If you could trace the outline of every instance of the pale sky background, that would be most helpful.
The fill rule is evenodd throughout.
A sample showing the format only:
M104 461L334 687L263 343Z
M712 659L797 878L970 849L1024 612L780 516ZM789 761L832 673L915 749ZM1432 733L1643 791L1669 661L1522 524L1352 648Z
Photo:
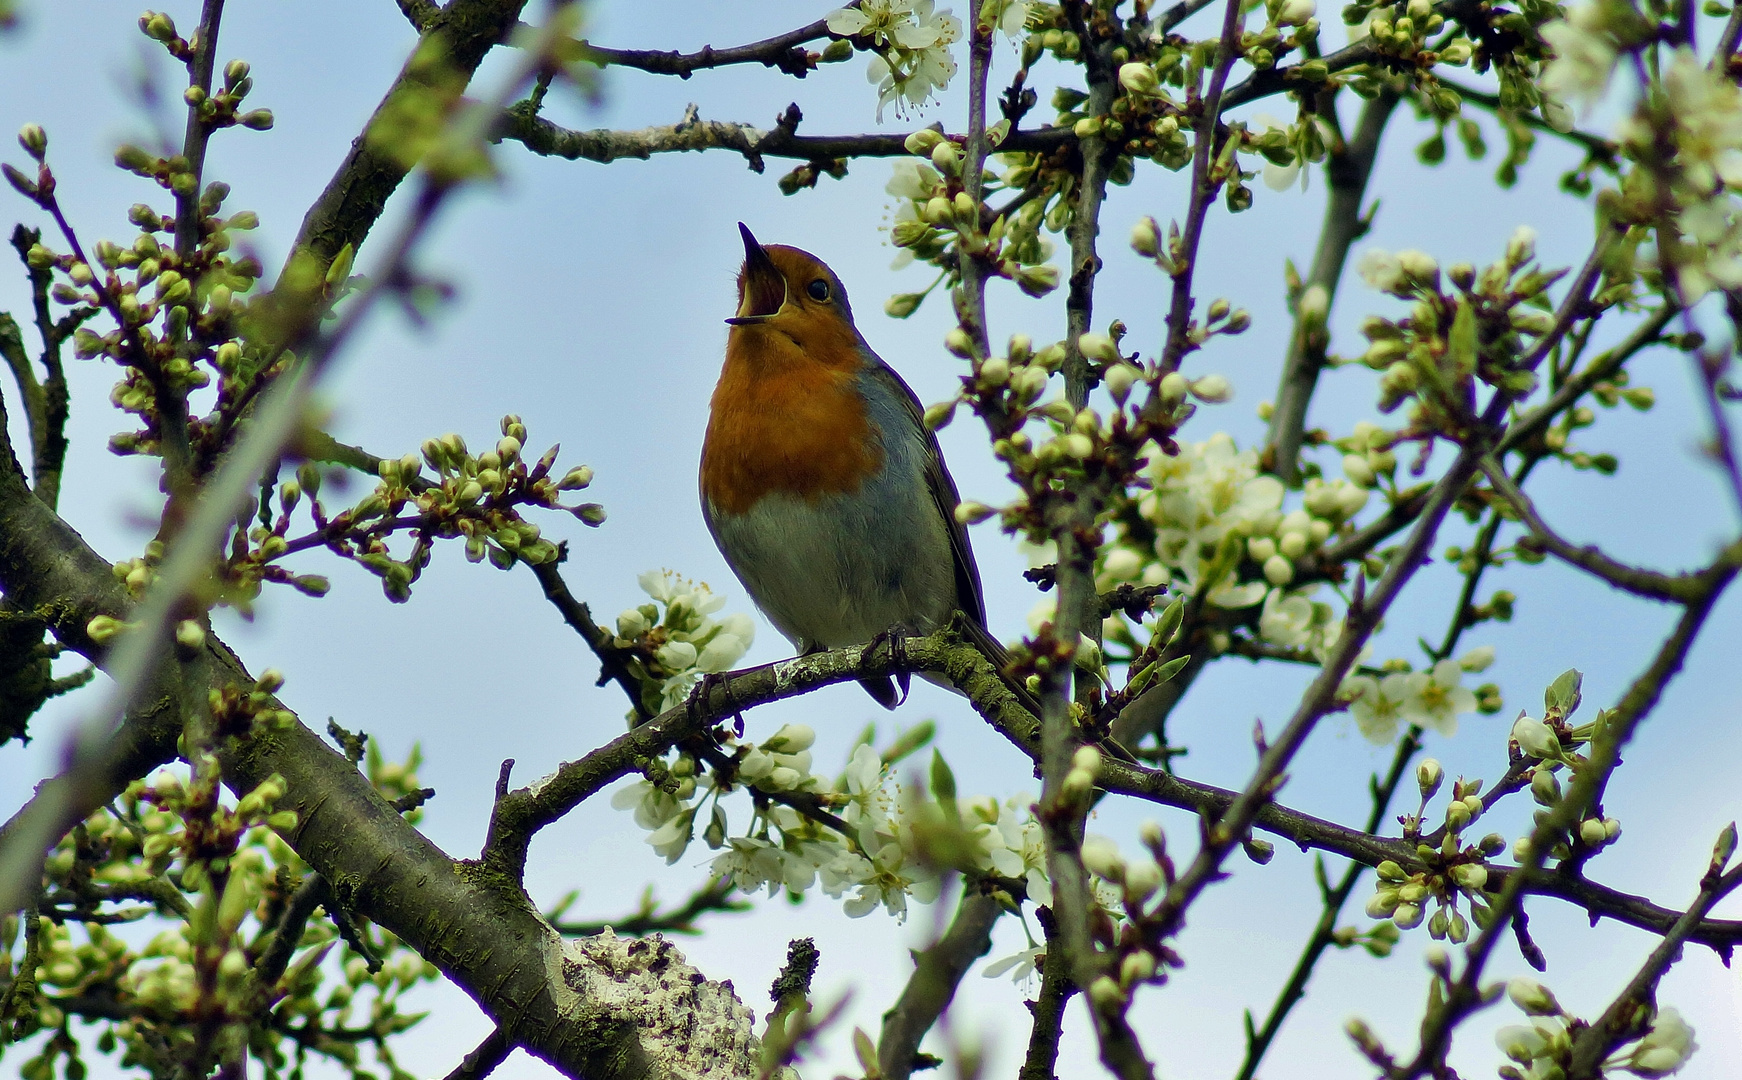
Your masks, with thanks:
M636 575L663 566L707 581L750 609L702 527L692 480L742 251L734 222L822 256L849 287L866 337L929 402L945 397L960 365L941 349L948 304L935 301L906 323L881 315L883 298L930 282L924 269L889 269L887 162L855 162L850 177L784 198L773 183L790 162L757 176L724 151L601 165L542 159L509 144L497 156L505 180L450 204L422 252L422 266L457 286L458 299L423 331L383 309L344 357L325 388L338 438L397 455L446 430L488 443L506 411L523 415L535 451L560 440L564 463L591 463L611 520L596 532L558 514L539 524L572 544L566 578L602 619L641 600ZM404 609L389 605L367 573L315 556L303 565L334 578L326 600L269 592L252 625L222 615L219 630L252 668L286 671L285 701L317 729L329 717L373 734L393 759L422 743L425 783L438 789L422 828L453 857L473 856L481 842L498 761L513 756L523 784L622 731L623 703L523 569L504 575L443 548ZM259 251L272 269L415 40L391 2L229 4L220 57L249 59L257 86L248 105L275 111L273 133L226 132L213 142L206 174L234 185L228 209L260 212ZM1742 646L1742 601L1723 602L1610 788L1607 808L1627 833L1589 868L1598 880L1679 908L1693 895L1716 832L1742 808L1735 657ZM140 64L178 75L135 28L136 7L102 0L26 0L24 29L0 41L0 129L44 123L63 201L85 240L132 238L125 208L163 193L108 164L116 143L151 132L128 87ZM1307 856L1283 843L1267 868L1235 856L1176 944L1188 964L1166 987L1144 989L1131 1015L1162 1077L1230 1077L1241 1059L1241 1009L1264 1015L1319 911ZM1618 557L1674 569L1706 559L1737 518L1693 444L1705 431L1686 360L1658 353L1632 369L1660 398L1653 413L1607 412L1583 445L1623 457L1616 479L1544 466L1531 488L1550 521L1576 541L1602 539ZM1585 671L1585 715L1614 701L1668 629L1671 614L1551 564L1492 573L1484 585L1520 594L1515 621L1478 627L1464 642L1495 645L1508 711L1427 743L1451 775L1498 776L1510 718L1568 666ZM1572 155L1547 141L1512 192L1488 182L1504 136L1488 121L1489 161L1421 171L1411 150L1431 129L1403 111L1388 133L1372 190L1383 204L1365 247L1426 249L1443 261L1492 262L1518 223L1538 226L1545 265L1577 264L1590 244L1590 209L1555 188ZM1322 178L1305 194L1255 188L1256 206L1244 215L1210 214L1199 293L1251 309L1253 330L1192 357L1188 371L1225 373L1239 390L1234 403L1201 411L1185 438L1229 430L1246 447L1260 435L1255 406L1272 395L1286 336L1281 259L1309 263L1322 207ZM935 923L923 907L903 927L881 912L853 922L820 894L801 906L763 901L753 915L716 917L680 947L711 977L731 980L759 1017L790 937L815 936L822 955L817 1000L852 991L851 1022L874 1032ZM801 134L873 130L875 99L862 56L796 81L758 66L699 73L689 81L611 70L600 109L553 91L546 115L571 126L628 128L675 122L692 100L705 117L767 125L792 100L806 112ZM1428 980L1419 929L1385 962L1358 951L1329 953L1267 1061L1271 1079L1367 1075L1340 1026L1359 1014L1400 1054L1410 1054ZM579 887L575 918L626 913L648 882L671 901L706 879L704 845L667 869L630 819L597 799L539 837L526 884L542 904ZM924 685L891 717L850 685L749 714L753 735L799 720L819 729L818 771L829 771L868 719L884 733L934 717L962 791L1006 796L1037 787L1024 760L955 698ZM107 558L138 553L149 469L103 450L119 419L106 400L114 371L73 361L72 447L61 511ZM1283 723L1307 674L1228 660L1198 682L1169 727L1190 777L1238 787L1251 769L1251 722ZM820 17L824 3L598 3L591 36L602 45L690 49L756 40ZM1180 215L1186 178L1146 165L1131 188L1114 188L1105 214L1096 326L1121 317L1147 357L1161 340L1167 282L1132 256L1123 237L1138 214ZM1592 930L1576 908L1539 898L1529 904L1533 933L1550 958L1545 980L1571 1009L1594 1017L1652 948L1652 936L1606 923ZM1708 1080L1742 1073L1742 984L1703 947L1691 947L1659 992L1693 1022L1702 1049L1682 1076ZM1294 764L1285 802L1354 824L1367 815L1366 777L1391 759L1338 715L1324 722ZM972 972L963 983L950 1030L986 1044L991 1077L1013 1074L1029 1033L1020 988ZM403 1067L440 1077L489 1030L462 992L444 984L414 998L433 1017L399 1042ZM75 696L38 716L31 745L0 748L0 815L9 815L56 763L63 733L89 701ZM1011 541L986 525L974 531L994 632L1011 639L1036 600ZM1455 579L1438 565L1419 576L1392 613L1378 655L1415 655L1414 638L1442 634ZM964 496L998 503L1008 490L974 423L957 423L942 441ZM1062 332L1062 297L1033 303L1000 285L991 293L993 339L1021 330L1048 341ZM1363 370L1327 376L1311 420L1340 432L1372 412L1371 375ZM1493 1031L1522 1017L1503 1003L1464 1026L1451 1060L1466 1077L1493 1076ZM1178 812L1109 800L1090 827L1133 845L1138 822L1155 816L1186 853L1194 821ZM1348 275L1333 322L1336 349L1355 353L1360 316L1398 307ZM1074 1007L1058 1071L1067 1080L1100 1074L1082 1011ZM822 1078L852 1067L845 1026L804 1074ZM23 273L0 258L0 310L26 311ZM1491 816L1489 828L1519 836L1533 804L1517 795ZM959 130L963 79L919 118ZM747 664L786 656L787 644L762 620ZM496 1073L511 1080L554 1074L520 1052ZM998 927L992 958L1024 946L1015 920ZM1497 979L1527 970L1508 943L1489 969ZM41 216L8 191L0 225ZM473 85L486 94L507 68L497 53ZM1001 87L1016 59L1001 43L993 78ZM170 8L184 34L198 21L195 3ZM1366 925L1363 886L1343 920Z

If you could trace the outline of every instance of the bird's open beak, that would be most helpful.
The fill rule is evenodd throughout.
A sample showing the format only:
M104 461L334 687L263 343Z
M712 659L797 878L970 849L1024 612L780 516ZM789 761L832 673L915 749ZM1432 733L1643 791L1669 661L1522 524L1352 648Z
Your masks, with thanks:
M741 303L737 315L725 321L730 324L739 325L761 322L777 313L784 305L786 298L786 282L784 276L745 225L740 222L739 227L745 247L745 261L742 278L743 284Z

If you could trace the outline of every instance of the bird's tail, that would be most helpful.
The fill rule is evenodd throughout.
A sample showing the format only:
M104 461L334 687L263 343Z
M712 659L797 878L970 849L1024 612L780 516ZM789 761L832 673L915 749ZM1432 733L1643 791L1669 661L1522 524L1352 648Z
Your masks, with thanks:
M1022 706L1038 719L1042 716L1041 703L1034 693L1020 680L1007 673L1011 660L1010 653L988 629L972 618L965 617L958 620L958 625L968 639L984 654L997 670L1001 678Z

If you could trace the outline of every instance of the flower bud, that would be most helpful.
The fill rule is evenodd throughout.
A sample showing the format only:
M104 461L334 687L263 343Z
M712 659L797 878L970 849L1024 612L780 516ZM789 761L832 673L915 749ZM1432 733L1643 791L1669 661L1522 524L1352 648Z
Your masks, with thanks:
M148 37L161 42L169 42L175 40L178 35L172 18L166 14L148 10L139 17L139 27Z
M1212 404L1225 402L1233 398L1233 389L1227 379L1222 376L1213 374L1199 378L1191 383L1191 393L1200 400Z
M1424 800L1431 799L1441 785L1444 776L1443 769L1438 761L1428 757L1419 764L1416 773L1419 789Z
M1089 989L1089 997L1096 1008L1103 1010L1116 1009L1125 1003L1126 995L1113 978L1103 975L1093 981Z
M1472 891L1481 891L1485 886L1488 874L1486 867L1480 864L1472 863L1464 863L1452 868L1451 876L1454 882L1462 888Z
M1579 828L1580 839L1588 846L1595 847L1602 845L1606 839L1606 833L1603 823L1600 819L1593 818L1582 821Z
M1134 94L1145 95L1154 93L1159 88L1159 79L1154 69L1144 62L1129 62L1119 67L1118 78L1121 87Z
M124 627L121 621L107 615L97 615L88 621L86 628L87 635L97 644L104 644L115 637Z
M954 355L964 358L972 357L974 353L974 347L973 342L969 335L958 326L946 333L944 341L946 349Z
M946 141L941 141L931 149L930 159L934 167L941 173L947 176L955 176L960 169L961 157L961 152L955 145Z
M1078 347L1080 354L1086 358L1115 364L1121 359L1117 347L1108 335L1097 333L1085 333L1078 338Z
M33 123L27 123L20 128L17 138L22 148L34 159L40 162L45 158L47 142L46 132L40 125Z
M906 319L918 309L925 295L918 293L894 294L885 302L884 309L887 315L894 318Z
M197 649L204 644L206 635L204 630L196 620L186 619L178 622L175 631L175 638L178 645L188 649Z
M1159 252L1159 236L1158 225L1153 217L1145 216L1133 226L1130 236L1130 245L1137 253L1152 258Z
M976 524L989 518L997 511L993 508L983 503L972 501L965 501L958 503L954 511L954 517L957 522L963 525L969 525Z
M1532 797L1542 806L1553 806L1561 800L1562 792L1559 780L1546 766L1538 766L1533 772L1531 783Z
M1399 905L1392 913L1392 920L1399 929L1406 930L1416 927L1423 921L1424 912L1420 904L1404 903Z
M1537 234L1535 229L1527 225L1521 225L1514 231L1509 239L1506 250L1506 261L1516 268L1534 259Z
M1110 366L1104 376L1104 381L1112 397L1117 404L1123 405L1129 395L1131 388L1141 375L1141 371L1132 364L1121 362Z
M274 124L274 114L268 109L257 109L242 115L239 119L239 123L248 128L254 130L262 131L271 129Z
M1154 956L1146 950L1140 950L1126 956L1121 963L1119 980L1122 985L1128 987L1143 982L1155 974L1156 962Z
M907 136L904 142L904 147L909 153L922 156L929 156L937 145L945 141L943 135L931 128L924 128L916 131Z
M1542 759L1559 760L1563 755L1558 737L1542 720L1538 720L1521 713L1511 730L1511 738L1525 754Z
M594 471L590 466L580 465L569 470L557 484L558 490L579 490L588 487L594 479Z
M1527 977L1520 976L1510 979L1507 985L1507 995L1514 1004L1529 1015L1538 1016L1555 1016L1561 1014L1561 1009L1553 993L1540 983Z

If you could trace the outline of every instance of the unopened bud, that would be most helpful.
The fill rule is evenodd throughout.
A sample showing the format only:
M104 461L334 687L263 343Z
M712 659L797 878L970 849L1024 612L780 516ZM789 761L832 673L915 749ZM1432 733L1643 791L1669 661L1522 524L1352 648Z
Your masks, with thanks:
M1437 760L1430 758L1424 760L1418 765L1417 772L1418 786L1424 800L1432 798L1442 784L1444 774L1443 769Z
M1140 219L1132 229L1130 236L1130 245L1138 253L1148 257L1153 257L1159 252L1159 233L1157 224L1153 217L1146 217Z
M1141 375L1140 369L1131 364L1122 362L1111 365L1104 376L1104 381L1115 402L1122 405L1128 398L1131 388Z
M965 501L958 503L954 511L955 520L962 525L971 525L976 524L987 519L997 512L994 507L975 501Z
M40 125L33 123L27 123L20 128L17 138L21 146L31 157L39 162L43 160L46 152L47 140L46 132Z
M1117 347L1108 335L1097 333L1085 333L1079 337L1077 342L1079 351L1085 358L1097 360L1108 363L1116 363L1121 359Z

